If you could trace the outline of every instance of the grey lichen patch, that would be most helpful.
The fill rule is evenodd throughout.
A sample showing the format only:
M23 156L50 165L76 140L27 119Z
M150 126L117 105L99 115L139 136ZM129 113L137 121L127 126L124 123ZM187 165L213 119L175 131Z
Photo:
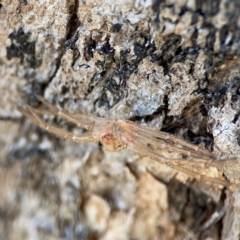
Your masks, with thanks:
M159 66L144 59L139 65L137 71L133 74L131 76L128 81L127 85L129 89L128 94L126 101L131 108L130 116L143 116L150 115L156 111L159 107L164 105L164 96L169 94L167 93L171 91L170 76L164 76L164 71L163 67Z
M239 122L240 102L238 89L240 88L239 79L239 60L233 61L227 66L223 65L222 70L217 73L216 82L212 83L216 90L215 91L212 97L212 103L213 105L210 109L209 113L211 129L213 133L214 137L215 147L220 156L225 154L225 157L233 158L239 156L239 147L238 143L239 127ZM227 67L228 71L225 71Z
M219 158L221 155L220 153L228 153L229 158L240 155L239 154L239 147L237 143L237 131L239 123L233 123L234 115L235 115L235 111L231 109L231 105L227 104L224 104L226 105L222 107L220 112L215 106L211 109L210 113L211 119L214 115L214 123L212 127L213 132L214 136L215 147L217 151L220 155L219 154Z
M180 63L176 63L174 64L173 64L170 70L170 76L171 86L173 86L173 90L169 95L169 107L170 111L169 115L179 115L183 112L180 112L196 97L192 94L197 88L197 82L189 72L189 68L188 70L186 66Z

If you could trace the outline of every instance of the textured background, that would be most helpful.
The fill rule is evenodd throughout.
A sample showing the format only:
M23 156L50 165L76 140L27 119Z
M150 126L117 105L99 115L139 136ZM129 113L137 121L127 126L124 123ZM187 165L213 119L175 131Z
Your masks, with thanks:
M238 239L240 232L240 194L238 188L233 192L202 181L197 181L127 149L117 153L106 152L100 144L78 144L60 139L42 130L29 120L21 116L8 102L8 97L22 105L40 106L34 95L40 94L60 108L69 111L132 120L139 124L178 135L188 141L214 151L218 159L239 158L240 132L240 61L239 57L240 45L240 5L238 0L188 1L160 1L88 1L58 0L54 1L14 0L1 0L0 5L0 133L0 239L130 239L134 240L157 239ZM60 119L51 117L46 120L74 133L82 133L74 126L68 125Z

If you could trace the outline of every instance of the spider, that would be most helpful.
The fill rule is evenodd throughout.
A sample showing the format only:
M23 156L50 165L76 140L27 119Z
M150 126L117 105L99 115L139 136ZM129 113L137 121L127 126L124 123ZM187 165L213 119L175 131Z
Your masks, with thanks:
M217 167L222 166L224 161L214 161L215 157L213 153L187 142L179 137L165 132L153 130L146 127L140 126L129 120L120 120L113 118L102 118L94 116L81 114L70 114L60 110L42 97L43 96L35 95L45 106L45 109L36 109L30 106L25 109L19 106L14 102L10 100L11 104L18 109L18 111L30 119L42 128L49 132L66 139L81 143L94 142L101 142L106 149L110 151L118 151L125 148L128 148L142 155L148 156L152 159L168 165L173 168L190 176L208 181L224 186L234 186L229 181L224 178L215 178L200 174L199 172L192 170L192 168L196 168L196 166L203 168L209 168L211 165ZM52 115L61 117L83 129L87 130L87 133L77 135L46 123L40 118L40 115ZM227 160L226 162L232 163L233 160Z

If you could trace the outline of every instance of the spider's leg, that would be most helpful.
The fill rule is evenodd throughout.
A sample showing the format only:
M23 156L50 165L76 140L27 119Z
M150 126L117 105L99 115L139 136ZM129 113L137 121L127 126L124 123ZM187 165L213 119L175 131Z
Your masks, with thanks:
M51 110L53 111L51 112L57 112L60 110L52 104L46 100L41 96L40 95L36 95L37 99L39 100L44 104Z
M59 116L69 121L70 122L74 123L79 127L86 129L90 128L89 127L89 124L93 122L94 121L90 121L90 118L87 122L87 120L77 119L73 117L69 114L65 113L62 111L58 110L58 112L53 112L43 109L34 109L35 113L37 113L43 115L48 115Z
M231 184L229 181L221 179L210 177L207 176L199 173L199 172L194 171L178 165L172 164L166 164L172 168L184 173L199 180L203 180L211 182L227 187L232 186L236 184Z
M184 167L177 165L179 163L188 165L188 163L186 160L182 160L171 158L167 158L163 156L160 152L152 151L152 149L147 146L136 139L133 141L131 134L125 132L124 138L122 135L123 140L128 143L128 147L137 152L144 155L148 156L153 160L163 163L164 163L175 169L195 178L199 178L204 180L209 181L225 186L230 186L231 184L226 180L217 179L206 176L194 171ZM195 164L196 166L196 161Z
M49 132L66 139L75 141L76 142L80 142L85 143L83 142L88 142L92 141L92 133L91 133L94 123L90 124L90 134L89 132L85 134L77 135L61 129L49 124L47 124L40 118L32 107L28 106L27 109L29 110L28 115L31 115L31 119L38 125L42 128ZM25 110L24 110L25 112L27 111ZM22 111L21 112L24 114Z
M30 112L19 106L13 101L10 99L7 100L20 112L28 118L35 122L36 122L35 119Z
M199 173L184 167L174 164L177 164L177 162L181 162L183 164L184 160L185 161L187 166L188 164L189 163L185 160L174 159L167 158L163 156L158 152L152 151L152 149L135 139L134 141L131 136L131 135L125 132L124 139L128 144L128 147L137 152L143 155L149 156L152 160L162 163L164 163L173 168L186 174L195 178L197 178L216 183L220 185L227 186L233 186L227 180L217 179L200 174Z
M134 151L143 155L148 156L154 159L156 159L164 163L173 161L171 159L163 157L159 152L152 150L152 148L147 145L147 143L140 141L140 139L133 138L133 135L125 129L124 133L121 137L122 140L126 143L128 148L132 149Z
M65 118L65 115L70 115L75 118L78 118L83 119L87 121L92 120L94 121L99 118L98 117L82 114L68 114L63 111L60 110L56 107L41 96L40 95L36 95L36 96L38 99L39 100L51 110L52 111L46 111L44 114L50 115L48 114L55 115L64 116ZM39 114L40 112L41 111L43 110L39 110Z
M219 160L213 161L206 163L206 167L212 166L217 168L221 168L225 166L226 165L231 164L235 164L240 162L236 160L238 159L225 159L223 160Z
M17 110L37 124L41 126L41 127L59 136L79 142L85 142L94 141L93 137L93 133L92 133L94 125L95 125L95 121L90 121L89 117L86 115L82 115L87 117L84 118L89 120L85 122L84 122L71 117L71 116L60 111L54 106L43 99L44 101L48 103L47 106L56 112L47 111L49 110L38 109L34 109L28 105L27 110L19 106L14 102L10 99L9 100L9 101ZM66 131L60 129L51 125L48 125L43 121L42 121L38 115L39 114L54 115L59 116L63 116L63 117L79 126L88 130L88 134L84 135L77 136L73 136L69 133ZM66 133L67 135L68 133L69 137L67 137ZM63 114L59 114L59 112L61 113ZM48 127L47 126L50 128L46 129Z
M157 153L162 151L162 149L167 150L171 151L169 152L174 152L183 154L192 158L194 158L198 159L199 163L201 160L204 164L205 163L212 160L208 157L198 153L193 150L189 149L190 150L186 149L172 145L161 139L153 137L150 135L151 133L146 134L148 133L146 131L142 132L138 127L136 130L135 137L137 136L136 140L140 143L148 147L149 151ZM132 135L133 135L131 129L125 128L125 132L127 133L129 137ZM151 148L151 146L153 146L156 148ZM185 161L184 158L183 161Z
M76 124L78 127L82 127L83 128L88 129L91 123L97 121L98 119L98 117L91 116L82 114L71 114L65 113L65 112L60 110L56 107L50 103L42 97L38 95L37 96L37 97L39 100L43 102L43 104L47 106L50 110L51 111L39 109L34 111L40 114L53 115L62 117L71 122Z
M194 151L198 153L199 155L204 156L208 158L215 158L213 153L212 153L207 150L200 148L200 147L187 142L184 140L174 135L160 131L156 131L143 127L138 127L138 133L141 135L148 136L152 136L150 137L160 139L164 141L169 140L176 144L179 144L184 147Z
M191 149L186 149L172 145L161 139L152 137L152 136L145 134L146 133L142 134L140 133L139 135L140 141L151 144L157 148L157 151L164 149L171 151L169 152L174 152L183 154L190 157L196 158L200 160L203 160L203 162L209 161L212 159L207 156L202 155L204 154L199 154L199 153Z

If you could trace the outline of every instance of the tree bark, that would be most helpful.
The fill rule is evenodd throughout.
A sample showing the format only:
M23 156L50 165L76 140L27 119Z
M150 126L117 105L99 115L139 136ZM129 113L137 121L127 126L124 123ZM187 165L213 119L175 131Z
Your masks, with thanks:
M34 94L40 94L61 109L71 112L97 115L105 118L130 119L138 124L177 135L188 141L214 152L218 160L239 159L240 149L239 125L240 107L240 66L239 53L240 45L239 16L240 6L238 1L217 0L213 1L64 1L7 0L0 3L0 65L1 79L0 126L1 130L0 143L0 239L207 239L238 239L240 232L240 194L238 189L233 190L191 178L164 165L126 149L116 153L108 152L99 143L79 144L58 138L39 128L10 105L9 98L22 105L41 106ZM46 121L71 132L82 133L77 127L69 125L57 118L45 117ZM238 180L238 171L235 177L226 173L226 177Z

